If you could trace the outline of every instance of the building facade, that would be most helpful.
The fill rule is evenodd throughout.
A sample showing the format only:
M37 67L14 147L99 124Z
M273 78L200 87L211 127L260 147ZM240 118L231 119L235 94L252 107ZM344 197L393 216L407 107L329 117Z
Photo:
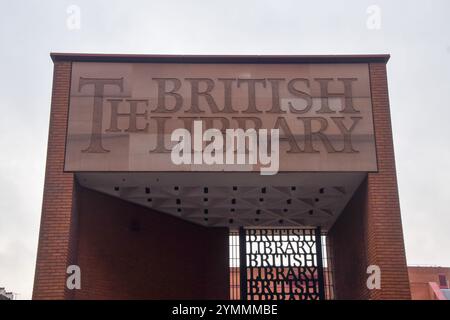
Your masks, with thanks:
M396 175L386 71L387 55L337 56L188 56L53 54L54 72L45 183L33 299L406 299L411 298L405 255ZM79 266L82 287L73 290L66 286L68 266ZM366 284L372 270L379 270L380 286L373 288Z
M408 268L410 283L412 300L450 300L450 288L449 284L450 274L450 268L446 267L432 266L409 266Z

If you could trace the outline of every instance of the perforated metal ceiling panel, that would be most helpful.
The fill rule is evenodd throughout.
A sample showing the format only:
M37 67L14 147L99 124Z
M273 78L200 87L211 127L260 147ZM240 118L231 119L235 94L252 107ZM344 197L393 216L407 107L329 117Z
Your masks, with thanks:
M77 173L77 179L82 186L134 203L196 223L208 226L320 226L325 229L330 228L366 175L362 173L281 173L275 176L261 176L255 173L210 173L196 172L194 173Z

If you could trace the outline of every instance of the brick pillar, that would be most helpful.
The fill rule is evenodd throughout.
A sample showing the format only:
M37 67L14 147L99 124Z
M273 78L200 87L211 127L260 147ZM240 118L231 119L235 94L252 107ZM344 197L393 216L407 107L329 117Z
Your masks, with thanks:
M369 293L367 289L366 282L367 276L366 272L367 266L367 217L368 213L367 208L367 179L365 179L355 193L327 235L329 242L332 260L332 265L334 276L334 284L335 298L341 300L364 300L369 298Z
M73 256L71 236L74 226L73 221L74 177L72 173L63 172L68 111L71 75L71 62L55 62L54 67L53 84L48 142L46 170L39 240L33 294L33 299L59 299L70 298L65 289L66 275L66 268Z
M386 65L382 63L373 63L369 65L374 123L378 168L378 172L369 174L355 193L328 234L334 262L335 291L337 299L411 299L405 253L398 192L395 163L386 72ZM369 265L378 265L381 270L381 290L368 290L366 283L368 276L366 270Z
M368 173L367 218L367 227L368 263L378 265L381 269L381 290L370 290L370 299L411 299L407 266L406 261L398 192L390 113L386 67L385 63L371 63L369 66L373 111L378 167L378 173Z

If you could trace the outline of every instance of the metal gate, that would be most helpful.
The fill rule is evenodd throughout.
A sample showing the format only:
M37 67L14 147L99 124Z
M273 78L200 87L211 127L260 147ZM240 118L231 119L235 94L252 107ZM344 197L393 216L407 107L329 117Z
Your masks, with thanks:
M321 234L320 228L312 229L269 229L239 228L240 277L240 298L246 300L324 300L324 278L322 253Z

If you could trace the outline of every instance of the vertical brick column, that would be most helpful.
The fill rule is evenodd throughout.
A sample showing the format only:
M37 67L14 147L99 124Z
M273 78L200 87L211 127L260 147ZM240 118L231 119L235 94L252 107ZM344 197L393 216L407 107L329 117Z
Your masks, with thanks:
M335 283L335 293L337 299L411 299L406 261L397 183L389 104L387 80L385 63L371 63L369 66L378 168L378 172L369 174L355 193L328 234L332 252ZM378 265L381 270L381 289L368 289L366 283L368 276L366 270L369 265Z
M367 211L367 242L368 250L367 255L368 263L378 265L381 269L381 290L370 290L370 299L411 299L406 259L400 210L394 153L386 71L386 65L382 63L369 63L371 88L378 168L378 173L369 173L368 178Z
M51 107L45 180L40 230L33 294L33 299L63 299L68 297L65 288L67 264L71 258L71 248L72 244L70 238L73 225L74 177L72 173L63 173L65 150L65 145L71 77L71 62L55 62L54 66L53 85Z

